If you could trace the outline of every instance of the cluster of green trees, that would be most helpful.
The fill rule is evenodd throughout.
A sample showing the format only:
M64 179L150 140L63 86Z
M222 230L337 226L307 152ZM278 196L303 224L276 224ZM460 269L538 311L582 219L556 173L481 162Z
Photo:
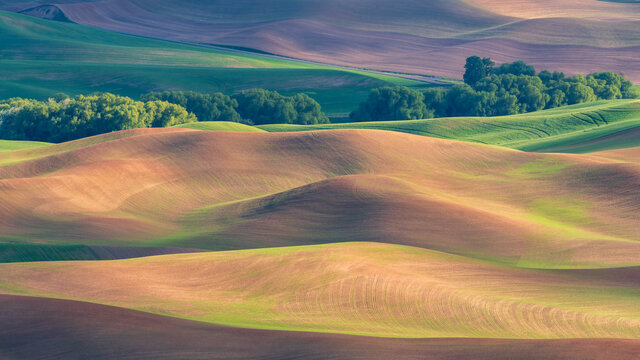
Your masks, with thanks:
M0 101L0 138L10 140L25 140L55 142L62 142L119 130L150 127L166 127L196 121L230 121L256 125L272 123L306 124L329 123L317 102L305 94L299 94L288 97L273 91L253 89L230 96L221 93L209 94L173 91L149 93L141 97L141 101L108 93L99 93L71 98L63 94L59 94L45 101L17 98Z
M209 94L177 91L154 92L143 95L140 101L108 93L98 93L86 96L82 95L72 98L61 93L46 101L17 98L0 101L0 139L61 142L114 131L148 127L164 127L196 121L223 121L240 122L252 125L273 124L320 124L329 122L318 103L305 94L284 96L274 91L253 88L230 96L220 93ZM563 73L543 71L537 74L534 67L521 61L496 66L490 58L468 57L465 67L464 83L447 88L433 88L422 92L404 87L385 87L372 90L367 99L350 116L352 121L398 120L453 116L491 116L508 115L603 99L637 98L631 83L620 74L605 72L567 77Z
M62 142L109 132L129 129L151 127L165 127L185 123L197 121L196 117L180 106L164 101L135 101L130 98L107 93L98 93L87 96L80 95L71 99L62 93L46 101L40 101L29 99L16 98L0 101L0 138L12 140L26 140L56 142Z
M207 94L193 92L171 91L149 93L141 97L145 101L159 100L166 101L183 106L186 110L194 113L200 121L227 121L240 122L251 125L274 124L301 124L306 125L324 123L329 123L328 119L317 102L306 94L299 93L293 96L284 96L275 91L271 91L263 89L251 89L229 96L221 93Z
M140 96L142 101L164 101L184 107L187 111L191 112L196 116L199 121L224 121L239 122L242 120L236 109L238 105L237 101L228 96L221 93L209 94L193 92L171 91L153 92Z
M432 108L428 108L425 103L425 96L421 92L404 87L384 87L371 90L366 101L360 104L358 109L349 114L352 121L396 120L407 119L419 119L430 118L434 116L434 112Z
M474 56L467 59L465 67L464 83L447 88L434 88L421 92L403 87L388 87L373 90L366 101L351 114L352 121L396 120L454 116L494 116L509 115L604 99L636 98L638 95L632 90L632 83L621 75L611 72L603 72L567 77L564 73L544 71L537 73L534 67L522 61L503 64L497 67L491 59Z

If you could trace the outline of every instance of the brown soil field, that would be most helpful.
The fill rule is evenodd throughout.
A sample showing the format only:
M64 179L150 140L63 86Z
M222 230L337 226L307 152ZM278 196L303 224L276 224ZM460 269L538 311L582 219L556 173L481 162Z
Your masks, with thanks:
M404 244L531 267L572 267L583 268L637 265L639 250L638 197L640 193L640 166L636 158L625 161L607 156L630 153L625 151L586 155L534 154L482 145L377 130L340 130L292 133L242 133L170 129L151 129L120 132L48 147L0 153L0 232L26 242L63 243L121 246L162 246L222 250L353 241L370 241Z
M430 250L378 243L348 243L316 246L157 256L125 260L0 264L0 293L28 295L86 301L207 322L251 328L312 331L398 337L456 337L533 339L538 338L640 338L640 310L637 306L638 285L628 281L638 269L552 270L517 269Z
M640 351L640 342L635 340L596 339L545 340L453 339L390 339L327 334L272 331L232 328L166 317L112 307L80 302L28 297L0 296L0 359L176 359L180 358L199 359L362 359L453 359L468 358L493 360L550 358L572 360L615 360L630 359Z

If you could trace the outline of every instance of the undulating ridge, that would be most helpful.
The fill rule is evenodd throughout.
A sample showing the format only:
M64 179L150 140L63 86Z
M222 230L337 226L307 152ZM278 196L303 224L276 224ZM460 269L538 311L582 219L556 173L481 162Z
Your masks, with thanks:
M591 360L629 359L640 350L640 344L635 340L606 339L602 340L584 339L517 340L456 338L412 339L365 337L299 332L266 331L219 326L88 303L18 296L0 296L0 303L5 311L0 312L0 355L7 358L90 359L174 359L178 358L201 359L264 359L285 358L308 359L386 359L399 356L405 359L451 359L469 357L485 360L507 360L516 355L521 359L536 359L540 356L568 359Z
M621 160L592 155L534 154L483 145L378 130L349 130L284 133L220 132L173 128L124 131L57 145L0 153L0 190L3 200L0 228L4 238L11 241L122 246L156 246L220 250L299 245L351 241L371 241L404 244L529 267L598 267L635 265L640 250L637 213L640 166L636 159Z
M640 268L592 271L559 270L549 271L512 268L430 250L375 243L350 243L316 246L194 254L171 255L112 261L0 264L0 293L80 300L237 327L358 334L374 336L431 338L454 337L545 339L576 338L640 338L640 313L635 305L640 285L637 280Z

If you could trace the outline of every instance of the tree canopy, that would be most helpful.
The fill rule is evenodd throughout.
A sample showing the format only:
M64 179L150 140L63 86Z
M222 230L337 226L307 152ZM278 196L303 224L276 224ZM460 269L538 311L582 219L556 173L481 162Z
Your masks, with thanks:
M107 93L97 93L88 96L80 95L74 98L58 95L46 101L16 98L0 101L0 138L12 140L26 140L56 142L67 141L114 131L138 128L170 126L198 120L193 114L188 112L181 106L162 101L151 101L145 102L135 101L130 98Z
M233 95L233 99L238 102L237 110L244 122L252 125L273 124L300 124L304 125L328 123L328 119L322 111L320 105L313 99L307 95L300 93L293 96L284 96L275 91L271 91L263 89L252 89L243 91L237 94Z
M472 86L485 77L491 75L495 64L490 58L481 58L477 56L472 56L467 58L465 66L465 72L463 78L465 83Z
M46 101L17 98L0 101L0 139L25 140L56 142L62 142L119 130L149 127L167 127L194 121L223 121L240 122L248 124L271 124L275 123L296 124L316 124L329 122L318 103L306 94L297 94L293 96L284 96L274 91L259 89L252 89L230 96L220 93L209 94L193 92L171 91L149 93L142 96L140 101L108 93L97 93L89 95L80 95L72 98L62 93L56 94Z
M384 87L371 90L367 100L360 104L359 108L350 114L351 121L381 121L429 118L434 116L434 111L427 108L424 101L424 96L421 92L405 87Z
M638 94L634 93L632 83L621 75L610 72L602 72L568 77L560 72L551 72L544 70L537 74L534 67L522 61L502 64L496 68L490 59L473 56L467 59L466 70L464 78L465 84L454 86L447 90L438 90L428 89L425 93L425 103L429 109L433 109L436 116L492 116L516 114L604 99L636 98Z
M241 122L242 119L236 110L238 106L237 101L229 96L221 93L208 94L195 92L191 91L187 92L177 91L165 91L163 92L153 92L145 94L141 98L142 101L149 101L158 100L165 101L182 106L188 111L194 113L199 121L220 121Z
M183 106L187 110L194 113L200 121L225 121L238 122L253 125L281 123L288 124L309 124L328 123L328 119L322 111L320 105L308 95L300 93L293 96L283 96L277 92L261 89L252 89L243 91L237 94L230 96L220 93L208 94L193 92L171 91L149 93L142 96L142 100L162 100Z
M501 64L498 68L491 59L472 56L466 60L464 79L465 84L455 85L448 88L430 88L421 92L404 87L385 87L371 90L368 98L351 115L351 121L403 120L436 117L457 116L496 116L516 114L604 99L636 98L632 83L621 75L610 72L602 72L568 77L560 72L541 71L537 74L534 67L522 61Z

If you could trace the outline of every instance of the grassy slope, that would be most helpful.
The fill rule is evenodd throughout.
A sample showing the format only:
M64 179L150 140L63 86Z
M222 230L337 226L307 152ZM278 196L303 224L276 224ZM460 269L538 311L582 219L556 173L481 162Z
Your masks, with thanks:
M99 258L96 254L91 251L90 247L83 245L62 245L58 246L52 245L20 244L0 243L0 262L6 263L13 262L47 261L66 260L98 260Z
M30 148L34 148L43 146L52 145L49 143L40 142L32 141L18 141L4 140L0 140L0 152L5 151L25 149Z
M193 252L200 252L197 250L166 247L132 247L122 246L118 247L110 246L65 245L32 244L24 243L0 243L0 263L30 262L49 261L94 260L107 260L133 258L148 256Z
M272 132L303 131L329 129L377 129L403 132L442 138L476 142L501 146L528 151L547 152L564 152L585 153L640 145L640 140L633 135L640 125L640 100L611 100L569 106L525 114L491 118L467 118L461 117L403 121L356 123L305 126L295 125L264 125L259 128Z
M213 253L172 255L110 262L73 262L0 265L0 293L52 297L88 301L220 324L252 328L312 331L399 337L559 338L640 338L640 310L637 306L640 284L628 281L618 273L592 273L589 277L569 272L511 269L428 250L392 245L364 243ZM639 273L636 267L630 270L629 280Z
M232 122L214 121L203 121L205 122L200 122L184 124L176 126L174 127L181 128L185 128L198 130L219 131L229 131L252 132L265 132L265 130L260 129L256 127L244 124Z
M245 132L210 132L175 128L171 129L145 129L110 134L49 147L0 153L0 194L4 200L0 215L0 232L5 240L28 243L112 245L121 246L162 246L219 250L299 245L351 241L377 241L411 245L529 268L593 268L637 265L638 251L638 160L591 156L530 154L500 148L391 132L360 130L270 134Z
M322 104L326 112L332 114L349 112L365 97L370 88L391 84L420 86L424 84L410 80L263 57L256 55L247 55L118 34L73 24L59 23L0 11L0 35L3 39L0 48L2 55L0 59L0 97L10 97L14 96L44 98L58 92L73 94L101 91L109 91L135 97L145 92L154 90L177 89L211 92L215 91L232 92L248 88L260 87L279 90L286 94L303 91L308 93Z

